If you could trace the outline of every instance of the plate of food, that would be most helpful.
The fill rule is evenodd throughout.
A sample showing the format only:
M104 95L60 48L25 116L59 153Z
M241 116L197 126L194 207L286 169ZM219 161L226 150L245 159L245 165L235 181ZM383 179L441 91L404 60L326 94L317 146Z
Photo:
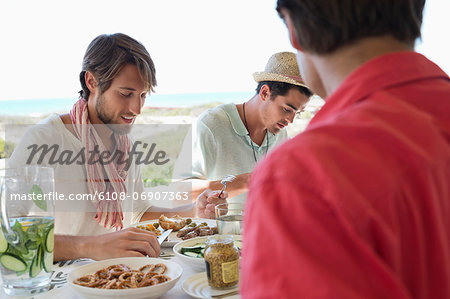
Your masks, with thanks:
M118 258L105 260L96 262L79 267L70 272L67 278L67 282L72 289L80 295L86 298L156 298L161 296L173 288L181 276L182 272L182 267L178 264L171 261L153 258L139 257L130 257L128 258Z
M216 234L218 233L216 224L216 220L212 219L183 217L176 215L172 217L166 217L165 215L161 215L159 219L152 220L141 222L128 227L135 227L141 229L155 232L159 236L165 231L169 229L173 230L165 241L160 245L163 247L172 247L179 242L185 240L201 236L206 236Z
M197 237L181 241L176 244L173 249L174 254L182 261L190 266L190 267L200 271L202 270L205 271L204 253L205 249L205 243L208 238L207 236L203 237ZM242 246L242 235L233 235L234 244L241 252Z

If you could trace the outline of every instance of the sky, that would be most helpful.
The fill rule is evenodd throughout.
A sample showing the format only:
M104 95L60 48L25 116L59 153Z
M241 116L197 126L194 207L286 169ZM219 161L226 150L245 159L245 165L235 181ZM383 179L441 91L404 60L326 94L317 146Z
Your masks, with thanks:
M147 0L143 1L91 0L64 1L36 0L25 1L17 0L0 0L0 83L1 89L0 100L25 99L75 98L80 88L78 77L84 53L90 41L100 34L122 32L134 37L145 45L155 63L158 85L155 91L159 94L247 91L255 89L252 73L263 70L268 59L273 53L281 51L295 51L289 43L287 31L284 24L275 11L276 0ZM423 43L418 43L417 50L433 60L450 74L450 41L449 37L450 21L447 14L450 9L450 0L429 0L426 6L423 29Z

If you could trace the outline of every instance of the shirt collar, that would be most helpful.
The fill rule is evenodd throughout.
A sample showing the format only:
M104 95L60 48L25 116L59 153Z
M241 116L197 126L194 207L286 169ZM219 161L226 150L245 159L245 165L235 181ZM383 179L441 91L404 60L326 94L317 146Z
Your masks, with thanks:
M237 109L235 104L234 103L230 103L222 106L222 108L226 113L229 119L234 131L239 135L242 136L248 135L248 132L240 117Z
M239 113L235 104L231 103L222 105L222 109L226 112L235 133L241 136L248 136L245 139L250 146L252 142L255 149L259 150L267 147L268 143L270 148L276 138L275 134L271 133L266 134L262 143L261 146L259 146L253 142L248 135L249 135L248 131L240 117ZM269 140L266 139L269 138Z
M448 75L444 72L435 64L422 55L412 51L392 53L377 57L370 60L358 68L349 75L333 94L328 97L325 104L310 122L310 125L327 118L355 103L365 99L368 95L379 90L417 80L441 77L448 80Z

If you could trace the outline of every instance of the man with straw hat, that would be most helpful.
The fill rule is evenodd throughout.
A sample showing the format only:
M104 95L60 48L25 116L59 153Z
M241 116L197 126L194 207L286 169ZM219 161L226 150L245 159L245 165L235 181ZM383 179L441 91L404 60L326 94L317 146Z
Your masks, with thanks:
M258 84L255 95L245 103L239 104L230 103L221 105L205 112L199 117L196 126L196 137L194 142L193 161L193 195L195 196L207 188L214 190L222 188L221 179L230 174L237 176L233 181L227 184L227 190L230 197L229 202L241 202L245 200L250 174L256 163L263 159L267 152L288 138L285 127L294 120L295 115L304 108L312 94L300 76L295 54L290 52L280 52L271 56L263 72L257 72L252 75Z

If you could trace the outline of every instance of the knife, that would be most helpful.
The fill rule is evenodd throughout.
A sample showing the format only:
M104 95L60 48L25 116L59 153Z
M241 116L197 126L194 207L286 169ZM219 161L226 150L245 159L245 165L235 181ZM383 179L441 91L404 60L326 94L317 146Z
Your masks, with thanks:
M170 229L165 231L156 239L158 239L158 243L161 245L165 239L169 236L172 231L172 229Z

